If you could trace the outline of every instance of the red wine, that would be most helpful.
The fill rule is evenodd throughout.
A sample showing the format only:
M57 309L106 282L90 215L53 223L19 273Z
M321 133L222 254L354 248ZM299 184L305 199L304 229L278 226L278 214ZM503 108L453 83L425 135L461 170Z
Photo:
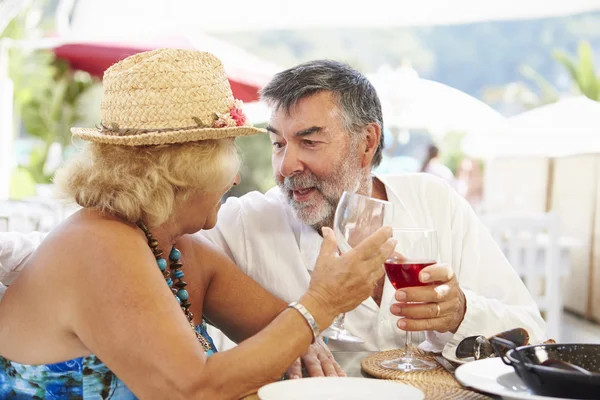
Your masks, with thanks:
M421 270L430 265L436 264L434 260L405 260L389 259L384 263L387 276L395 289L417 286L425 286L429 284L425 283L421 283L419 280L419 274Z

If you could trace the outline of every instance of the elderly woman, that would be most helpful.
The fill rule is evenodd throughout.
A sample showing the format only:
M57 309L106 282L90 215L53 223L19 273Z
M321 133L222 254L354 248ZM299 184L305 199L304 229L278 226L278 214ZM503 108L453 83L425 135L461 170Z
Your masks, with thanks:
M328 228L323 231L325 239L307 293L289 306L263 290L206 241L190 234L215 226L221 196L239 181L234 137L262 132L245 124L245 118L234 100L220 61L208 53L179 50L159 50L131 56L107 70L104 77L103 124L97 129L73 128L73 135L91 142L56 175L56 186L83 207L47 237L0 302L0 398L209 399L241 397L278 378L315 341L320 328L326 328L337 314L353 309L366 299L383 272L381 264L395 247L388 228L382 228L349 253L339 256L333 233ZM206 331L208 320L241 345L229 351L218 353Z

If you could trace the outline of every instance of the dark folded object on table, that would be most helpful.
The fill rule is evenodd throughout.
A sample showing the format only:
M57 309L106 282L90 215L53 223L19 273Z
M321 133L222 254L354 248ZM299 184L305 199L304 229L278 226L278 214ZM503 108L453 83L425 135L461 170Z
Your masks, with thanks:
M471 358L471 357L477 360L480 359L495 357L500 356L496 352L490 341L492 339L481 335L476 336L471 336L464 339L460 342L456 350L456 357L460 359ZM529 344L529 334L524 328L515 328L492 336L507 340L513 343L517 346L523 346ZM503 348L505 353L509 348L498 347Z

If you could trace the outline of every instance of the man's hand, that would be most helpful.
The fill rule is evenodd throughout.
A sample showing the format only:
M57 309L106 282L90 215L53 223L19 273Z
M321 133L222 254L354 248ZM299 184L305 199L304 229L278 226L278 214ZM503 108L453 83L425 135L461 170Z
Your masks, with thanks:
M448 332L455 333L462 322L466 311L466 301L465 296L459 286L452 269L447 264L434 264L423 269L419 275L420 282L430 284L426 286L404 288L396 291L395 297L398 302L389 307L392 314L403 318L398 321L398 328L407 331L436 331L441 333Z
M320 377L324 376L331 377L345 377L346 375L344 371L335 360L328 348L320 338L318 338L315 343L311 345L306 353L305 353L293 363L287 371L288 379L297 379L302 378L302 362L304 365L310 377Z

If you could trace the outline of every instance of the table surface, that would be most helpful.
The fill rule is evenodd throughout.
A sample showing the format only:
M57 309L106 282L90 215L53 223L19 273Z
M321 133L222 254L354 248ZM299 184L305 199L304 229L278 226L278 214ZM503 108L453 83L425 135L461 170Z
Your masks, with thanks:
M348 377L357 377L371 379L376 379L362 371L361 364L362 360L369 356L379 352L362 351L364 352L332 352L336 360L345 371ZM254 394L244 398L244 400L259 400L259 397L255 394ZM488 397L491 399L496 398L495 397Z

